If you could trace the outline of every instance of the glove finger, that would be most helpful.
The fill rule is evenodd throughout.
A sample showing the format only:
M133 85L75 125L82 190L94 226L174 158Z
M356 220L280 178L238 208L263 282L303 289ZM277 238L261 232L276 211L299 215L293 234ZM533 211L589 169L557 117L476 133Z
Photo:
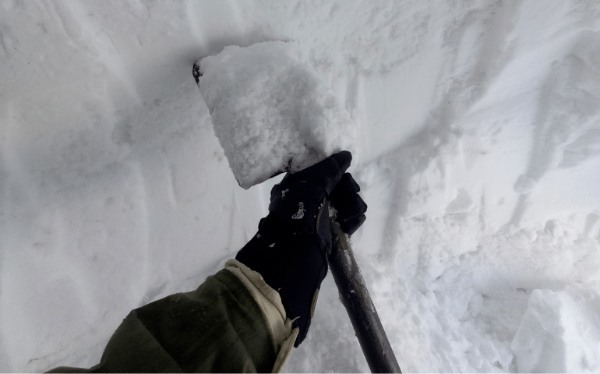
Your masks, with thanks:
M338 211L338 215L344 218L349 218L363 214L367 211L367 205L364 201L358 194L360 187L350 173L346 173L331 194L329 198L333 207Z
M336 187L329 197L332 205L337 211L336 219L342 228L348 235L352 235L362 224L366 218L365 214L367 210L367 205L358 193L360 191L360 187L350 173L345 173Z
M357 193L340 201L331 201L332 206L337 210L337 216L339 220L344 220L348 219L365 214L368 208L367 204L364 201Z
M345 173L338 184L332 192L329 197L330 200L334 206L337 205L342 206L346 200L350 200L360 191L360 187L354 179L350 173Z
M304 180L324 190L327 195L331 193L351 164L352 156L350 152L346 151L341 151L304 170L294 174L294 179L299 180Z
M338 184L329 196L329 199L334 207L339 210L339 208L343 207L348 200L352 200L354 195L361 189L352 177L350 173L345 173Z
M351 218L347 220L340 222L340 226L345 233L350 236L366 221L366 217L364 214L359 216Z
M352 173L345 173L342 177L340 181L332 193L332 195L337 194L352 194L360 192L360 187L351 174Z

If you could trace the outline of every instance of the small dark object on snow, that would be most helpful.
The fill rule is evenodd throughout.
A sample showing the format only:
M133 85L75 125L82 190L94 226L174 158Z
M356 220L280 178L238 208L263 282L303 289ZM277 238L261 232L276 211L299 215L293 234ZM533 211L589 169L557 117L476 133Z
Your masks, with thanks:
M202 77L203 74L201 73L199 64L196 61L193 65L193 72L192 70L193 76L197 84L199 84L199 80L201 76Z

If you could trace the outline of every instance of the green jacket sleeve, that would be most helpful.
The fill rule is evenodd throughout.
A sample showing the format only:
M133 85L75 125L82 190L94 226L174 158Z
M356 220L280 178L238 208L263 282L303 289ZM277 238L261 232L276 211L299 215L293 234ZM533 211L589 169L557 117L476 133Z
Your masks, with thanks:
M123 372L268 372L280 370L292 347L297 331L291 329L291 322L287 319L277 293L266 285L260 276L239 262L229 261L225 269L210 277L195 291L172 295L132 311L119 327L109 341L99 364L87 370L62 367L52 371Z

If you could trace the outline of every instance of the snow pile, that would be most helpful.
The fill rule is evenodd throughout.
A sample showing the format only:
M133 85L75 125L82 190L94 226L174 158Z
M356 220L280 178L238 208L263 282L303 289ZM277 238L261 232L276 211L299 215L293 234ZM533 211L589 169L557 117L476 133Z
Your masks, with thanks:
M307 65L300 62L294 52L297 47L293 43L275 42L265 42L242 48L235 46L226 47L220 54L204 58L200 63L202 76L199 83L200 90L210 112L216 136L223 148L235 177L242 188L248 188L284 171L297 172L340 150L353 150L355 128L348 114L336 101L333 95Z
M594 371L600 365L598 354L600 350L600 317L597 312L600 308L600 298L598 294L590 290L571 290L571 292L546 290L535 290L529 298L528 305L520 326L511 345L512 350L516 353L516 362L518 370L522 372L550 372L554 371L569 372L579 372Z

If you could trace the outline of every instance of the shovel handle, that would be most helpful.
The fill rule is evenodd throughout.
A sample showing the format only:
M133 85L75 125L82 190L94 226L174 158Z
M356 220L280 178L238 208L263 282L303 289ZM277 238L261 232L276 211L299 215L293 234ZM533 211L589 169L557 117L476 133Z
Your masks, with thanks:
M348 237L337 222L332 220L331 224L332 238L332 250L328 257L330 268L339 292L341 300L347 311L359 342L371 371L375 373L402 373L378 315L353 254Z

